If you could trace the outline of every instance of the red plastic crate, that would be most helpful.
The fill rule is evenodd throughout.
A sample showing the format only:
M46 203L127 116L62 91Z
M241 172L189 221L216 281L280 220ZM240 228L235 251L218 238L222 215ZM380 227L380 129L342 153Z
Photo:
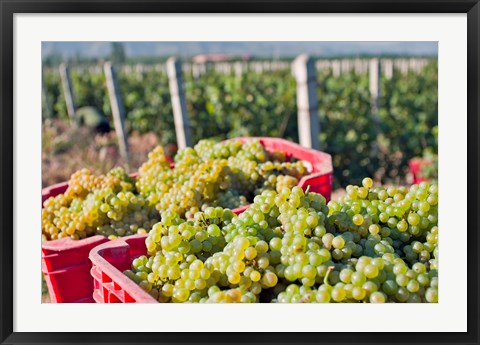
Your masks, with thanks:
M42 271L44 275L52 303L94 303L92 296L93 284L89 271L92 263L88 260L88 255L91 249L96 246L108 240L103 236L95 236L78 241L73 240L70 238L65 238L52 241L47 241L42 243ZM47 187L42 190L42 207L45 200L51 197L65 192L68 187L68 183L64 182Z
M105 243L94 248L90 252L89 257L92 263L91 273L94 283L93 299L98 303L157 303L157 301L129 278L123 274L123 271L131 268L132 261L139 256L147 254L145 240L148 235L134 235Z
M43 203L49 198L65 192L67 190L68 186L68 182L62 182L42 189L42 206L43 208Z
M91 249L100 244L109 241L105 236L98 235L80 240L73 240L70 238L63 238L57 240L42 242L42 269L47 285L50 297L51 303L95 303L92 297L93 287L93 281L90 274L91 264L88 256ZM65 192L68 187L68 182L63 182L42 189L42 207L45 200L49 198ZM139 173L129 175L135 178Z
M422 168L425 166L434 164L432 162L432 161L420 158L416 158L409 160L408 164L409 168L409 169L413 177L413 184L418 184L425 181L429 182L431 180L422 176Z
M91 263L88 259L88 255L91 249L100 244L109 241L103 236L93 236L79 241L77 241L67 238L42 243L42 268L49 292L52 303L69 303L94 302L92 298L93 282L89 274Z

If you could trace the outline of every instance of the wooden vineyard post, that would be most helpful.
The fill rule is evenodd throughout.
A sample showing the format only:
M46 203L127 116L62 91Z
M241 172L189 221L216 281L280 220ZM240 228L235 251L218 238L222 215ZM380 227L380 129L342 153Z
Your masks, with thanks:
M186 102L183 86L181 63L173 57L172 57L167 60L167 70L174 118L175 128L178 148L181 149L192 145L192 140L187 111Z
M242 78L242 63L240 62L236 62L234 65L235 75L238 81L239 80Z
M115 69L109 61L104 64L104 69L111 107L116 132L121 156L128 162L128 139L125 127L125 116L126 118L125 110L120 92L120 89Z
M375 58L370 60L369 65L369 86L371 97L371 112L375 128L377 139L381 131L379 113L379 108L380 104L379 102L380 98L381 66L378 59ZM378 140L375 140L372 147L375 155L378 154L379 150Z
M76 107L75 104L73 94L72 84L69 72L69 68L63 63L59 66L59 70L61 78L67 109L67 112L69 116L71 121L75 120L74 119Z
M45 112L45 118L47 118L51 119L53 116L53 112L51 107L50 106L48 91L46 88L46 83L45 85L44 76L42 72L42 102L43 108L42 108ZM42 116L43 118L43 113Z
M341 72L341 64L339 60L333 60L331 64L332 68L332 73L334 77L336 77L340 76Z
M390 59L386 59L388 60L384 60L384 71L386 79L391 80L393 76L393 61Z
M199 80L198 79L200 76L200 68L198 64L194 63L192 65L192 75L195 80Z
M369 86L371 97L371 108L372 114L376 117L378 114L379 109L380 87L380 64L378 59L375 58L370 60L369 71Z
M301 54L293 62L292 67L297 86L297 100L298 122L300 144L305 147L316 149L320 149L319 135L320 131L319 125L318 114L317 82L316 77L315 64L314 60L305 54Z

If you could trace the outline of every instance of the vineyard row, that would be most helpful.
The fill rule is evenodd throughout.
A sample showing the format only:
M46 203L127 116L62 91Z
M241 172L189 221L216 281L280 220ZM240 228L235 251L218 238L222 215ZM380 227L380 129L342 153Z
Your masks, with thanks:
M197 63L186 62L182 63L182 69L184 73L190 74L194 77L199 77L205 74L208 70L212 70L218 73L240 75L251 71L260 73L290 69L292 63L284 61L241 61L237 62L219 62ZM364 74L368 73L371 59L363 59L359 58L353 59L346 58L344 59L316 59L315 66L317 71L323 71L330 70L334 76L351 73L360 74ZM430 58L379 58L382 73L388 78L393 77L393 71L397 70L404 74L412 71L420 74L424 68L434 60ZM126 64L117 66L118 71L122 73L135 73L139 75L154 71L163 73L167 72L166 63L148 64L139 64ZM103 67L100 65L79 65L72 68L81 73L93 73L98 74L103 73Z
M314 76L318 106L310 112L319 123L321 131L317 136L321 144L321 149L333 154L337 181L347 180L352 182L352 176L376 175L383 177L396 178L404 175L407 160L415 156L421 156L425 150L437 151L437 68L435 60L417 60L416 67L422 66L421 74L412 68L406 74L402 69L394 68L391 77L385 71L387 59L371 59L364 62L368 69L368 74L341 73L337 76L333 68L316 70ZM188 112L192 142L209 137L225 138L248 135L285 137L298 142L300 122L296 121L298 84L290 71L290 67L261 73L254 70L243 71L240 79L236 73L226 74L218 70L222 63L207 66L205 72L196 78L183 64L185 107ZM127 131L137 130L142 133L153 131L158 135L162 144L177 142L173 117L174 111L168 77L156 64L142 68L121 66L117 68L119 84L116 94L120 96L124 105ZM105 75L95 67L85 68L76 67L71 69L72 93L78 106L93 105L106 114L114 114L106 87ZM44 69L44 117L65 117L68 112L57 69ZM415 65L405 58L402 63L406 66ZM377 73L371 73L376 60ZM250 66L258 62L241 62ZM340 66L348 67L347 62L340 62ZM268 66L264 61L257 63ZM394 67L400 62L393 62Z

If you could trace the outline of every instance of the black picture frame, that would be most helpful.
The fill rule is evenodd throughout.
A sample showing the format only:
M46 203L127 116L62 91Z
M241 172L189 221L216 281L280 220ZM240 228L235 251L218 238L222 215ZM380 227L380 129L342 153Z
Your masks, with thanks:
M478 198L480 194L479 181L479 137L480 71L479 64L480 42L480 0L385 0L279 0L211 0L207 1L179 0L120 0L80 1L50 0L28 1L0 0L1 23L0 102L1 106L0 127L0 218L2 226L0 232L1 254L0 274L1 278L0 295L1 310L0 337L2 344L143 344L233 343L275 343L370 344L374 343L387 344L425 343L440 344L479 344L479 307L478 295L479 287L479 210ZM464 333L299 333L238 333L220 336L210 333L68 333L25 333L13 332L13 227L13 201L16 197L13 192L13 161L15 148L13 144L13 46L14 39L13 18L15 13L224 13L229 12L258 13L467 13L468 67L468 127L467 131L468 153L468 262L467 266L468 274L468 331Z

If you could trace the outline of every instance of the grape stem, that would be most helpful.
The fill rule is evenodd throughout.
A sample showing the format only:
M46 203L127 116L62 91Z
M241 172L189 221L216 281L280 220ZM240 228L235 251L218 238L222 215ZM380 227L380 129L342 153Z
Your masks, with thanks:
M328 276L329 278L330 272L332 272L333 271L335 267L333 266L329 266L326 274L324 278L324 284L328 286L328 287L332 287L331 286L328 281Z
M201 220L204 224L206 227L208 225L207 220L205 218L203 212L201 215Z

